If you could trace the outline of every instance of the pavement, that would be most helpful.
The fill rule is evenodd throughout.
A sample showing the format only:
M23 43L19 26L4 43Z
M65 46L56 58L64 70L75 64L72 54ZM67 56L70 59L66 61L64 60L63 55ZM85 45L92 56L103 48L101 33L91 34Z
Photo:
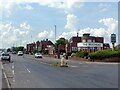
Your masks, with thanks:
M53 65L51 65L51 59L53 64L54 63L61 61L60 60L60 59L47 58L45 57L42 59L37 59L33 57L35 56L29 55L25 55L24 57L15 55L12 55L12 61L14 62L8 63L4 63L3 66L5 70L6 76L7 74L8 82L10 83L10 87L13 88L117 88L118 86L118 65L116 64L107 64L91 63L75 61L68 61L68 63L69 67L57 67Z

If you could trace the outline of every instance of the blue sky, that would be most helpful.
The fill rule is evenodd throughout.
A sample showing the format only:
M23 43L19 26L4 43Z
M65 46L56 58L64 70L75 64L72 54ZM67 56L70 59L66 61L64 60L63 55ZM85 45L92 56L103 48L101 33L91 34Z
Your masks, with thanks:
M114 33L118 34L118 28L117 30L118 24L118 2L82 2L78 3L74 2L68 3L70 2L51 2L44 2L40 2L39 0L36 2L24 2L24 0L20 2L5 2L5 5L1 6L0 10L2 10L2 16L0 20L2 20L2 22L0 26L1 39L2 45L1 43L0 47L10 47L14 44L15 45L26 45L26 44L31 42L32 41L42 40L47 38L53 41L55 40L54 29L54 25L57 25L57 39L61 37L66 37L64 38L68 39L73 36L75 36L77 32L79 32L79 36L82 36L83 33L91 33L91 35L98 36L102 36L105 38L105 42L111 43L110 42L110 33ZM7 38L4 41L3 38Z

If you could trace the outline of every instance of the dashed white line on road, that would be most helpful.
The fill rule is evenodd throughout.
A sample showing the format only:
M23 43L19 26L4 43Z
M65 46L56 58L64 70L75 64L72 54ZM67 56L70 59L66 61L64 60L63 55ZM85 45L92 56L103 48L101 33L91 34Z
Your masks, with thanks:
M31 72L24 64L24 66L29 73L31 73Z

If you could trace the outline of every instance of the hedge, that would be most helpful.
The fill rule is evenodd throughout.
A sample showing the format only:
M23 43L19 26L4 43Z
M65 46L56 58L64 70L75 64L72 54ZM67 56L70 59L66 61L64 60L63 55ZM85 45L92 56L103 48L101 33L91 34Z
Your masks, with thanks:
M98 51L94 53L90 53L89 55L91 59L102 59L114 57L120 57L120 50L114 50L116 51L108 50L101 50L103 51Z
M84 51L78 51L80 52L72 53L71 56L73 56L80 57L85 58L83 57L88 56L88 52Z

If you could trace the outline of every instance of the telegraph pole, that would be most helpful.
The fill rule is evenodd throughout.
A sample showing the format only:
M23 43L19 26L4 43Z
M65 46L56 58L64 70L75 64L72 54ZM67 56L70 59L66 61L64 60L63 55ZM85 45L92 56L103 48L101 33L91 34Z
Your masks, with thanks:
M56 42L56 25L54 25L55 33L55 44ZM56 46L55 47L54 51L55 50L54 52L55 56L56 59Z
M32 34L31 36L31 44L32 42Z
M56 41L56 25L54 25L55 29L55 43Z

